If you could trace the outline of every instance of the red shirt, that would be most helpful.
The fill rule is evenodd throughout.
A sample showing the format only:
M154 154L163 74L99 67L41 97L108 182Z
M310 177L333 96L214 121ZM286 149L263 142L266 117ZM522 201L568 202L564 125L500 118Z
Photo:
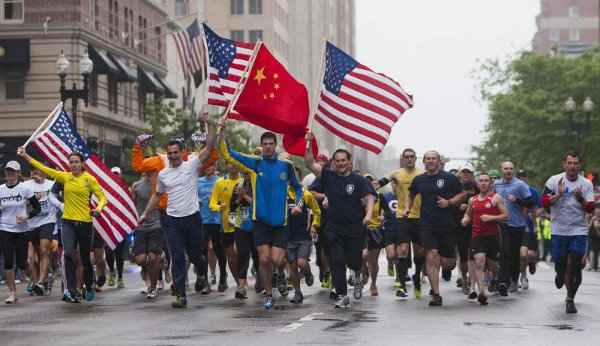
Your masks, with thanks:
M495 193L489 193L482 201L478 195L473 197L471 202L472 214L472 237L492 235L497 235L499 230L498 222L481 222L481 215L499 215L500 211L493 200Z

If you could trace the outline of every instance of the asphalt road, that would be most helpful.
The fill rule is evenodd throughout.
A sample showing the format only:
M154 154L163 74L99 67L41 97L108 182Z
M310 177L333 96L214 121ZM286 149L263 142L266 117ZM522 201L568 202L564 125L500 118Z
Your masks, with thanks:
M353 302L350 311L335 310L327 292L317 285L304 289L305 303L296 307L279 297L274 310L266 311L262 308L262 298L250 293L250 299L242 302L235 300L233 287L223 293L214 292L207 296L189 293L187 310L176 310L170 307L171 297L165 293L155 301L148 301L139 293L142 286L136 266L129 265L125 289L107 289L98 295L95 301L78 305L64 303L59 300L58 289L49 297L24 297L22 285L19 303L13 306L0 305L0 345L142 345L146 346L213 345L398 345L402 344L411 345L600 345L600 273L585 272L582 286L576 300L579 311L578 315L565 315L564 310L564 292L553 288L553 271L547 264L541 263L536 275L530 279L530 289L504 298L493 296L488 306L483 307L467 300L455 286L453 281L442 283L443 307L433 308L427 306L428 299L399 301L393 297L392 279L384 273L380 273L380 297L370 297L366 289L362 300ZM0 287L0 296L3 300L6 295L6 287ZM424 293L429 289L424 284Z

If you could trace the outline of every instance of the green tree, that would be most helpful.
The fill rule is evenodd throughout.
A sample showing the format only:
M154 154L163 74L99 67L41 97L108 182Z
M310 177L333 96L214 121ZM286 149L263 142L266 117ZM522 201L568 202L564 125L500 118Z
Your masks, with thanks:
M494 60L484 62L475 73L481 93L481 99L488 105L489 117L485 130L486 136L483 143L472 148L479 155L479 169L497 168L503 160L510 160L516 163L517 167L529 170L535 184L540 185L548 176L556 173L560 168L561 158L565 151L585 148L585 169L597 171L600 167L599 147L593 145L600 135L600 128L597 123L599 107L591 114L591 125L581 143L569 123L564 104L568 97L573 97L577 102L579 108L586 97L590 96L596 105L600 104L600 49L594 49L576 58L544 56L527 52L522 53L512 60L505 62ZM581 119L583 115L580 108L574 116Z

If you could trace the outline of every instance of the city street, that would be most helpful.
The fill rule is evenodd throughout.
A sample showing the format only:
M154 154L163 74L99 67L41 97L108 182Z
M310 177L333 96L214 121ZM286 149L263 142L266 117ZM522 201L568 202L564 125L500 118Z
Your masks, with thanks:
M366 289L362 301L354 301L350 311L335 310L327 292L317 286L305 289L305 304L295 307L281 298L273 311L264 311L260 299L250 292L250 299L241 302L234 299L232 287L224 294L214 292L206 297L190 292L188 310L175 310L170 307L171 297L164 294L156 301L148 301L140 294L141 282L136 266L130 265L126 280L127 288L119 290L110 288L99 294L94 302L77 305L66 304L60 301L56 289L52 297L22 297L16 306L0 306L0 345L37 345L51 343L57 345L265 345L390 345L394 344L423 345L473 344L494 345L597 345L600 335L600 273L585 272L583 284L577 297L579 315L564 314L563 293L553 288L553 270L545 263L541 263L536 275L530 280L531 289L505 298L491 297L490 305L483 307L467 300L454 285L454 280L442 283L444 306L440 308L427 307L427 299L400 301L393 299L392 279L384 273L380 274L380 297L370 297ZM0 291L3 300L7 290L3 287ZM386 265L383 255L380 264Z

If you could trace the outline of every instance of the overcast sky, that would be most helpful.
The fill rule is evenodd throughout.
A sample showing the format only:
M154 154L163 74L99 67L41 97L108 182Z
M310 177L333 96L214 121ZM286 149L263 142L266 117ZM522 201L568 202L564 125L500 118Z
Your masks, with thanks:
M462 0L456 1L434 0L356 0L356 59L378 72L382 72L396 79L406 91L414 95L415 105L395 126L389 144L400 149L410 145L420 153L428 149L438 149L445 155L452 157L470 157L470 145L481 143L487 115L485 107L476 100L477 92L474 81L468 74L478 66L477 60L505 56L530 47L535 30L535 17L539 12L539 0Z

